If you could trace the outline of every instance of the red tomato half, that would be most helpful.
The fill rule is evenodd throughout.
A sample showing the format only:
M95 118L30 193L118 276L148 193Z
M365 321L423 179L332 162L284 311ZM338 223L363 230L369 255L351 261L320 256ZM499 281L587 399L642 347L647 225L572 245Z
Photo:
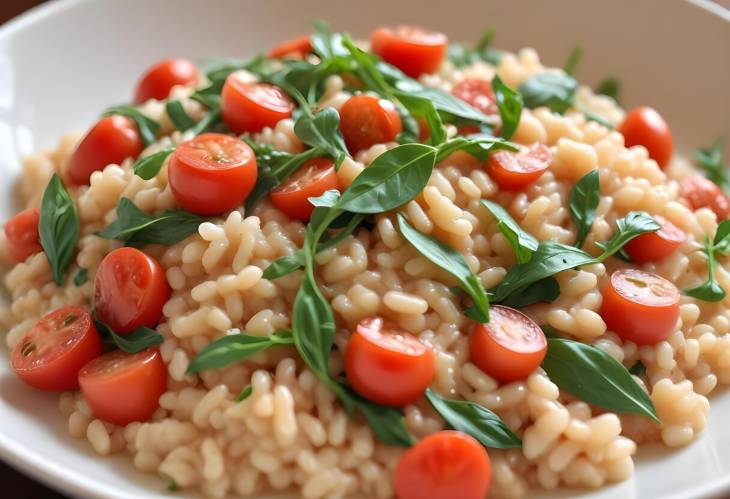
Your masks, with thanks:
M314 207L309 201L309 197L317 197L329 190L339 190L338 180L333 162L325 158L314 158L307 161L292 175L270 193L271 202L281 211L291 218L306 221L311 217Z
M455 97L459 98L486 115L493 115L499 112L496 101L496 97L492 88L491 82L477 78L466 78L454 86L452 93Z
M641 145L646 148L651 158L663 169L669 164L673 151L673 143L671 130L666 122L658 112L652 108L644 106L636 108L629 112L618 129L624 137L626 147Z
M414 336L397 328L394 324L384 321L381 317L362 319L347 344L345 355L345 369L348 380L356 392L369 400L383 405L404 406L414 402L421 397L432 381L435 373L434 357L431 347L423 343Z
M170 294L170 290L164 270L155 259L134 248L124 247L113 251L106 255L99 266L95 281L94 305L97 317L118 334L127 334L141 326L155 328L162 315L162 309Z
M253 84L244 82L233 72L225 81L221 96L221 110L223 120L228 127L237 134L260 132L264 127L274 127L280 120L291 117L295 106L294 101L279 87L266 83L259 83Z
M22 262L32 255L43 251L39 238L39 208L29 208L13 216L4 226L8 253L15 262Z
M396 469L395 488L398 499L484 499L489 491L491 482L491 462L487 451L472 437L460 432L446 430L428 436L403 453Z
M402 129L402 121L393 103L387 100L368 95L356 95L347 100L340 110L340 129L343 135L347 147L351 154L355 154L376 144L394 141Z
M170 92L174 86L195 86L199 79L199 73L195 65L190 60L180 58L163 60L149 69L143 76L137 85L134 101L135 104L141 104L150 99L163 100L169 96Z
M215 133L205 133L178 145L169 162L168 169L168 178L171 189L179 205L186 210L201 215L219 215L240 206L254 187L257 177L257 165L254 153L244 141L227 135Z
M69 159L66 175L69 181L76 185L89 185L90 177L94 171L101 170L109 164L120 164L127 158L136 158L141 153L143 146L137 127L133 120L124 116L112 115L102 119L90 129L77 146Z
M309 34L297 38L285 41L277 45L269 52L268 57L273 58L289 58L302 59L306 57L312 50Z
M80 369L87 363L101 354L102 344L89 312L81 306L66 306L43 316L17 343L12 353L11 363L16 375L27 384L39 389L50 391L64 391L73 390L78 387L77 375Z
M552 159L552 153L546 145L539 143L535 143L528 147L521 146L519 152L501 150L491 153L485 167L491 179L495 181L501 189L512 190L522 190L539 179L548 167Z
M545 356L547 348L547 342L541 328L531 319L517 310L502 305L491 305L490 310L490 321L485 324L476 324L469 338L470 342L471 359L480 369L495 379L502 382L509 382L524 379L540 365Z
M609 329L615 332L623 339L641 345L654 344L667 338L673 331L678 319L680 294L676 286L667 280L654 274L636 269L615 270L602 293L603 298L600 314Z
M684 198L692 210L697 210L701 208L708 208L715 212L719 221L730 218L730 198L714 183L702 175L696 174L683 179L680 183L679 188L680 195Z
M113 351L91 361L82 368L78 375L78 380L82 393L94 416L111 423L123 426L135 421L147 421L159 407L159 398L167 389L167 372L158 349L152 348L133 354L126 353L120 350Z
M409 76L416 78L423 74L436 72L445 58L448 43L448 39L444 33L427 31L420 28L408 26L399 26L392 28L380 28L371 33L371 50L378 55L385 61L397 67Z
M627 243L624 248L627 253L632 260L639 263L654 262L659 261L667 257L676 251L686 239L686 233L661 216L652 217L662 226L659 231L652 233L645 233L638 236Z

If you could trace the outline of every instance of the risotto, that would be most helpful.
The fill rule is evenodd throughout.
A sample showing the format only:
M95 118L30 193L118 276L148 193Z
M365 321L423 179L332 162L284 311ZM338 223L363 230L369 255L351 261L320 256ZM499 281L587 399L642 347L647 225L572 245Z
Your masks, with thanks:
M689 444L704 428L712 390L730 382L730 200L720 144L697 152L698 167L673 154L672 132L657 111L643 106L626 113L617 103L617 82L608 79L595 93L572 78L580 53L574 51L564 69L545 68L533 48L511 54L490 48L491 32L473 49L449 42L444 34L403 26L376 30L366 45L317 23L313 35L291 40L254 59L214 61L204 70L183 59L164 60L141 77L132 104L110 108L85 135L66 134L55 149L25 158L19 186L26 209L7 222L0 247L11 304L1 312L14 371L30 387L58 392L70 435L86 440L98 455L127 454L139 471L159 475L170 487L209 497L250 496L285 490L304 497L451 498L522 497L540 489L592 489L631 477L637 445L657 441L673 448Z

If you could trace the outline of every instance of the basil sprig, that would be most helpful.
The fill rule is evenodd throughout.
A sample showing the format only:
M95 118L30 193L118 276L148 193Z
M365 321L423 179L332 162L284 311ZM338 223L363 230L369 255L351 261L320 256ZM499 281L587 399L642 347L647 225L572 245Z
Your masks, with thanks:
M339 166L348 154L348 152L339 128L339 113L333 108L328 107L314 114L310 114L304 113L300 118L296 120L294 127L294 132L303 142L311 147L318 148L325 152L334 160L336 165Z
M84 284L88 281L88 269L80 267L77 271L74 277L73 281L76 286L80 286Z
M253 392L253 388L251 384L247 384L242 390L236 397L234 400L236 402L241 402L245 400L251 396Z
M95 319L95 326L100 335L106 343L127 353L136 353L151 347L159 345L164 342L164 338L153 329L141 326L129 333L124 335L116 334L107 324Z
M566 73L545 72L531 77L520 85L519 90L523 97L525 106L532 109L542 106L546 106L552 111L562 114L574 105L575 97L578 86L576 80Z
M642 234L659 230L661 227L652 217L645 212L641 211L632 211L622 218L617 220L616 223L618 229L612 238L604 243L596 243L599 247L603 249L603 253L598 257L598 261L602 262L622 249L629 241Z
M730 218L720 223L713 240L706 236L702 251L707 255L707 261L708 277L706 281L698 286L683 290L684 294L704 301L713 302L718 302L723 300L726 296L726 292L714 278L714 272L718 256L726 256L730 255Z
M508 296L499 303L513 308L522 308L537 303L544 302L551 303L557 299L560 295L560 286L557 280L553 277L546 277L531 284L518 293L514 293Z
M291 346L294 342L291 331L284 330L276 332L269 336L254 336L243 333L227 335L218 338L203 348L189 364L187 373L194 373L209 369L219 369L247 358L270 347Z
M574 186L571 191L569 197L569 208L571 216L576 227L576 241L575 246L579 248L582 247L586 237L590 231L595 219L596 210L600 201L600 179L598 169L594 169L581 178Z
M511 88L502 82L498 75L495 74L491 84L494 92L502 123L501 132L501 136L508 140L512 137L519 124L523 106L523 100L521 94Z
M730 165L725 165L723 158L723 148L724 144L722 138L718 137L712 146L705 148L697 148L694 153L695 159L699 167L703 170L706 177L720 187L726 193L730 196Z
M456 67L461 67L469 65L479 61L484 61L494 66L498 66L501 60L502 52L490 47L492 41L495 35L495 30L490 28L481 37L472 50L459 43L449 43L447 57Z
M134 107L123 105L108 108L103 114L103 116L109 116L115 114L125 116L133 120L137 126L143 144L145 148L156 141L156 134L160 128L160 124L156 121L148 117Z
M598 83L596 91L597 94L605 95L612 98L617 102L619 101L620 84L618 80L614 78L607 78Z
M166 159L176 148L171 146L172 147L167 147L153 154L141 158L136 161L133 168L136 175L146 180L149 180L155 177L159 172Z
M80 229L80 223L75 204L65 187L59 175L55 173L51 178L44 192L41 203L39 223L38 227L40 242L49 261L55 283L60 286L63 282L63 277L71 262L79 235Z
M518 263L520 264L529 262L533 254L538 248L539 243L536 238L526 231L522 229L519 225L502 206L494 202L483 199L480 202L492 215L497 221L497 226L500 231L507 239L514 251Z
M635 381L624 366L598 347L571 340L555 338L547 338L548 350L542 366L551 380L563 390L587 402L612 411L642 415L658 423L660 422L650 397Z
M165 106L166 113L177 130L181 131L185 131L195 126L195 122L186 112L182 104L179 100L168 100Z

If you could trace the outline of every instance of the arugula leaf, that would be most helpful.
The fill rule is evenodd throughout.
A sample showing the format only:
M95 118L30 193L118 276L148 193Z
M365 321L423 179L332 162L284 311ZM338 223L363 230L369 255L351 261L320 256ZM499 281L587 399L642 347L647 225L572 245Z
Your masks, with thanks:
M502 206L494 202L483 199L480 202L492 215L497 221L497 226L500 231L507 239L515 252L517 262L521 264L529 262L533 253L537 250L539 243L536 238L526 231L522 229L519 225Z
M343 36L339 33L333 33L328 23L320 20L313 20L312 24L316 31L310 37L310 41L313 51L323 60L339 56L347 56L349 52L342 43Z
M422 234L410 225L403 214L398 213L398 222L401 233L408 242L427 259L435 265L449 273L458 281L459 285L474 301L479 322L485 323L489 321L489 299L478 278L469 268L463 256L451 247L429 236Z
M294 129L295 134L306 144L315 148L319 148L333 158L335 164L339 166L348 154L347 149L339 129L339 115L336 109L328 107L322 110L315 115L311 116L304 114L295 122Z
M614 78L606 78L599 83L595 93L605 95L614 99L618 104L619 98L620 84L618 80Z
M168 116L177 130L181 131L185 131L193 127L196 123L189 116L184 109L182 103L178 100L171 100L166 103L165 109Z
M175 149L175 147L171 146L163 149L153 154L141 158L136 161L133 168L136 175L146 180L149 180L155 177L159 172L166 159Z
M730 165L725 165L723 159L723 150L724 144L722 138L718 137L713 145L709 147L696 149L694 153L695 159L700 168L704 171L705 176L724 190L726 194L730 195Z
M513 308L522 308L536 303L543 302L553 303L560 295L560 287L558 281L553 277L548 277L533 283L528 286L522 291L511 295L500 303Z
M487 448L522 448L522 442L498 416L486 408L472 402L466 401L444 399L429 388L425 393L426 397L432 406L451 428L470 435Z
M566 74L572 76L574 73L581 59L582 55L582 50L580 46L575 46L571 51L564 65L563 69Z
M547 353L542 366L552 381L563 390L587 402L616 412L642 415L660 423L650 397L634 380L627 369L607 353L597 347L572 340L549 338Z
M156 141L156 133L160 128L160 124L145 115L137 109L130 106L123 105L112 107L106 110L103 114L104 117L113 115L115 114L125 116L133 120L137 126L144 147L148 146Z
M496 99L502 123L501 136L508 140L511 138L518 127L523 106L523 100L520 94L502 82L502 81L496 73L492 81L492 86Z
M622 218L616 221L617 227L617 231L611 239L604 243L595 243L605 251L598 257L598 261L602 262L620 250L631 240L644 233L655 232L662 227L648 214L642 211L632 211Z
M271 347L282 346L290 346L294 344L294 340L291 331L285 330L276 332L269 336L255 336L242 333L223 336L215 340L203 348L191 362L186 373L194 373L209 369L219 369L248 358L256 353Z
M577 234L575 246L581 248L589 232L595 219L596 210L600 201L600 178L598 169L594 169L581 178L574 186L571 191L569 197L569 208L571 216L576 227Z
M60 286L63 282L63 276L71 262L79 235L80 229L80 224L75 204L65 187L58 173L53 174L44 192L41 203L38 228L40 241L51 267L55 283Z
M236 402L241 402L245 400L250 397L253 392L252 384L248 384L247 386L243 388L241 392L236 397L234 400Z
M551 110L561 114L574 105L575 94L578 86L576 80L567 74L563 73L546 72L534 76L525 81L519 88L519 92L522 94L525 106L531 109L542 106L546 106Z
M80 267L77 271L76 273L73 281L76 286L80 286L84 284L88 281L88 269Z

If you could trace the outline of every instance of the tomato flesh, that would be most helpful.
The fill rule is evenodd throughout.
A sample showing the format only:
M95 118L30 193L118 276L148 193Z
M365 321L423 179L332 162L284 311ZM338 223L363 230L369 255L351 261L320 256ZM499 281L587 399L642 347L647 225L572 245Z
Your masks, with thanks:
M40 241L38 228L40 213L38 208L29 208L15 215L5 224L4 229L6 240L7 249L10 257L16 262L24 262L29 256L43 251Z
M490 81L477 78L466 78L455 85L451 93L456 97L464 101L481 112L486 115L494 115L499 112L494 92Z
M619 130L624 137L625 145L629 147L640 145L646 148L650 157L656 161L660 168L664 169L670 161L673 151L673 142L671 130L666 122L658 112L650 107L643 106L631 110L620 125Z
M257 180L257 165L254 153L244 141L227 135L215 133L205 133L191 140L178 145L170 160L168 167L168 178L171 189L179 205L185 210L201 215L218 215L239 207L251 192Z
M394 141L402 129L402 121L393 103L387 100L368 95L356 95L347 100L340 110L340 129L342 133L347 147L351 154L355 154L376 144Z
M421 397L435 376L434 356L431 347L425 344L409 333L402 331L394 325L378 317L364 319L358 324L349 341L345 353L345 368L348 380L356 392L369 400L383 405L396 406L403 406L414 402Z
M500 188L508 190L521 190L538 180L547 169L552 159L552 153L546 145L539 143L535 143L528 147L522 146L518 152L500 150L491 154L486 164L486 170L492 180L496 182Z
M274 127L280 120L291 117L295 106L294 101L279 87L266 83L247 83L242 81L236 73L232 73L226 80L223 87L221 97L221 110L224 123L237 134L260 132L265 127Z
M445 58L448 42L448 38L443 33L427 31L420 28L409 26L399 26L392 28L383 27L376 30L371 34L371 49L385 61L395 66L409 76L416 78L423 74L436 72Z
M105 354L93 360L83 367L77 376L82 393L94 416L111 423L123 426L135 421L147 421L159 407L159 398L167 390L167 372L158 349L153 348L132 354L118 350Z
M307 161L292 175L270 193L271 202L281 211L291 218L304 221L309 220L315 207L309 202L309 198L321 196L325 192L329 190L339 190L339 184L334 165L331 160L324 158L314 158Z
M285 58L304 59L312 50L310 39L311 38L307 35L284 41L277 45L269 52L268 57L271 58Z
M674 253L686 239L686 233L661 216L652 217L662 226L658 231L651 233L645 233L638 236L625 245L624 249L629 256L634 262L643 263L660 261Z
M609 330L613 331L623 339L642 345L654 344L665 339L674 331L679 315L679 306L680 294L675 285L660 276L637 269L625 269L614 272L602 293L602 304L599 312Z
M679 189L680 194L693 211L702 208L707 208L711 210L716 214L719 221L730 218L730 197L724 194L720 188L713 182L701 175L695 174L684 179L680 182Z
M446 430L429 435L403 453L396 468L395 481L395 488L398 499L484 499L489 491L491 482L491 463L488 453L474 438L461 432Z
M49 391L64 391L73 390L78 387L77 373L87 363L101 354L102 344L89 312L81 306L67 306L56 310L44 316L19 340L12 352L11 363L16 374L24 383L39 389Z
M170 290L164 270L155 259L134 248L124 247L113 251L106 255L99 266L95 281L94 305L97 317L119 334L127 334L142 326L154 328L162 316L162 309L170 294Z
M190 60L177 58L164 60L153 66L147 71L139 82L136 89L134 100L135 104L141 104L150 99L163 100L169 96L170 92L174 86L195 86L200 77L199 73L195 65Z

